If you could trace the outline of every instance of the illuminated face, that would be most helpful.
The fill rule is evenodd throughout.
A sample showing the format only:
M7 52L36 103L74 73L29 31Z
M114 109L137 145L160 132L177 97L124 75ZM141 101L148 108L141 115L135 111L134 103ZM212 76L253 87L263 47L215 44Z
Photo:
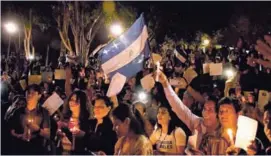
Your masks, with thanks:
M205 101L204 107L202 113L203 118L204 120L204 124L206 127L216 125L217 123L217 114L215 110L215 103L212 101L207 101L206 103Z
M264 114L263 118L264 130L266 136L271 143L271 113L267 111L265 111Z
M128 123L127 119L123 122L117 118L118 117L113 116L112 121L113 125L113 129L116 133L118 137L120 137L124 136L128 133L129 129L129 121Z
M232 128L237 126L237 121L238 115L234 108L235 107L231 104L224 104L220 106L219 111L219 120L223 128L227 129L228 128Z
M161 107L158 109L157 120L160 125L168 125L170 120L171 120L171 118L167 108Z
M96 100L94 106L94 112L95 118L100 119L101 119L108 115L109 111L110 111L111 107L107 107L104 101L105 100L98 99L100 100Z
M75 94L70 98L69 102L69 106L72 113L72 118L79 118L80 110L80 102L81 101L77 100L77 96Z
M31 90L27 92L27 103L30 104L37 104L41 96L37 91Z

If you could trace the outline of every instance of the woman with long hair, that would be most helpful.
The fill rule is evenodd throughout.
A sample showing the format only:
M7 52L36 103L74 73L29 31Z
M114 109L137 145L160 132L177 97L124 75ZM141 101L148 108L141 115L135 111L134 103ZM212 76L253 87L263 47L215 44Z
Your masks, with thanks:
M117 140L117 137L115 131L113 131L113 125L111 119L110 121L109 113L111 110L113 105L109 98L105 96L97 96L97 97L93 103L94 107L94 119L89 120L89 129L85 137L87 141L87 149L92 152L103 151L105 154L110 155L114 154L114 146Z
M177 123L178 119L177 117L171 109L165 106L160 106L158 110L157 119L157 129L155 130L154 131L150 137L151 144L156 146L156 154L162 155L160 154L170 155L174 154L175 155L180 155L184 154L184 150L186 145L186 135L184 131L179 127L177 127Z
M67 103L64 104L63 113L64 117L64 121L58 123L59 127L58 128L58 135L59 135L65 138L63 139L62 137L62 146L64 153L69 152L70 152L71 149L71 154L84 154L85 152L85 144L84 137L86 133L88 128L88 124L89 112L87 106L87 97L85 93L83 91L77 90L72 93L69 97Z
M152 155L153 153L152 146L150 142L146 136L145 136L142 119L140 119L141 116L137 110L136 109L134 113L130 106L126 104L120 104L119 106L115 108L112 112L112 117L114 128L119 138L115 146L115 155Z

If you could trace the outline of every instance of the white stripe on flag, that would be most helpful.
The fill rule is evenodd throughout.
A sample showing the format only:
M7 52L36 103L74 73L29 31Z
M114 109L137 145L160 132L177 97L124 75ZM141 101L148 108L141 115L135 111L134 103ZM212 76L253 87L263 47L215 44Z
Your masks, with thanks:
M178 53L176 49L174 51L176 57L183 63L187 62L186 61L186 58L182 56L182 55Z
M142 32L139 36L131 45L109 60L106 62L102 64L102 68L105 73L107 74L117 70L128 64L137 57L138 57L143 50L145 46L146 41L148 37L147 28L145 25Z

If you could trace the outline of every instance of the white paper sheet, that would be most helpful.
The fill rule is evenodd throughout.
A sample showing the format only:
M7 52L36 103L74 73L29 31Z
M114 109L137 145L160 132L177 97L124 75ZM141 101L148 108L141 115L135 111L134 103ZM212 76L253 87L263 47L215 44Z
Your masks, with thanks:
M152 75L153 74L149 74L147 75L139 81L141 81L141 84L143 88L144 89L148 92L154 87L155 83L154 79Z
M223 69L222 63L210 63L209 66L210 70L210 74L211 76L215 76L222 75Z
M62 105L63 105L64 101L59 97L57 93L54 92L44 103L42 106L44 108L47 110L48 110L49 114L52 115L53 115L55 111L57 111L58 108Z
M243 148L241 149L247 150L247 147L250 145L251 141L255 140L256 134L257 132L258 122L255 120L245 116L239 115L238 120L238 126L236 135L235 146L236 147Z

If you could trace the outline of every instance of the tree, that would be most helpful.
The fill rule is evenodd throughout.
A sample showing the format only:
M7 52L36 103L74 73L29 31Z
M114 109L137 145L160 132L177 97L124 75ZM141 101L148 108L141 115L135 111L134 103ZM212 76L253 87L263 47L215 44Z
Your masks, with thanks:
M120 17L115 7L115 2L108 2L98 3L94 3L90 4L85 2L73 1L75 2L68 2L64 1L59 3L59 5L53 7L53 13L58 26L59 35L63 44L63 47L67 50L69 55L73 55L77 57L81 58L81 62L84 64L87 60L90 53L90 47L93 41L101 27L103 23L108 23L114 20L123 18L123 16ZM124 13L125 11L126 18L132 19L132 13L129 14L129 9L125 8L121 8ZM62 55L64 53L62 48ZM125 21L130 21L126 19Z

